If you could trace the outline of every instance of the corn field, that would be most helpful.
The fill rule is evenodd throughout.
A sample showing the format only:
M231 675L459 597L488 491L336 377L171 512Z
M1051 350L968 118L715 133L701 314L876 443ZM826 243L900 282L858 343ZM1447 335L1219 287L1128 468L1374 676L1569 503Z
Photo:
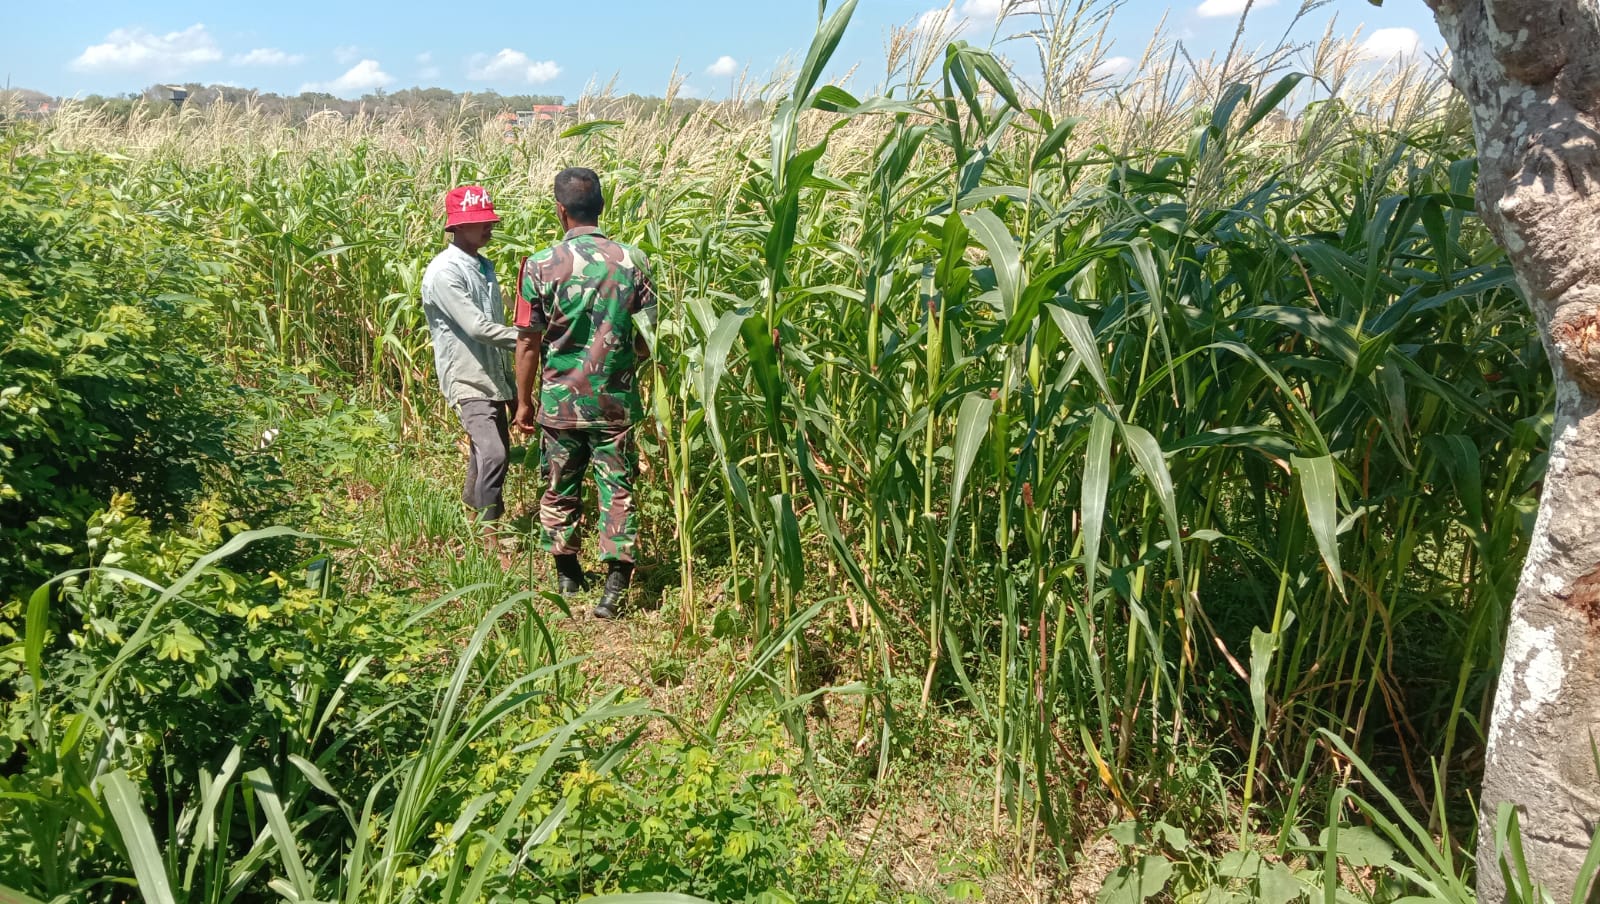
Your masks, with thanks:
M261 367L290 369L397 413L413 438L444 424L419 300L422 269L441 241L438 199L454 183L488 185L504 220L488 253L502 274L558 236L548 184L564 165L592 166L606 182L608 233L650 254L661 303L647 385L648 546L673 577L664 610L681 639L708 636L719 604L737 615L770 658L750 685L781 701L848 696L866 771L888 771L904 735L931 712L963 711L981 725L991 823L1031 851L1069 851L1091 830L1123 818L1182 820L1215 836L1287 836L1294 826L1323 824L1336 788L1380 777L1430 835L1469 824L1507 613L1532 524L1549 436L1549 370L1507 265L1473 214L1474 158L1465 113L1432 64L1365 68L1331 36L1296 59L1283 49L1189 65L1158 39L1126 84L1096 74L1102 7L1059 3L1032 37L1047 76L1040 85L987 49L916 30L893 35L885 80L860 98L822 77L855 5L829 12L803 62L783 79L684 115L596 95L581 101L577 125L530 129L508 143L470 107L449 124L326 118L291 126L226 106L115 121L70 108L32 139L33 151L116 151L115 189L198 239L227 283L217 347L246 382ZM806 744L808 706L778 707L792 737ZM1192 763L1213 763L1222 779L1204 788L1182 778Z

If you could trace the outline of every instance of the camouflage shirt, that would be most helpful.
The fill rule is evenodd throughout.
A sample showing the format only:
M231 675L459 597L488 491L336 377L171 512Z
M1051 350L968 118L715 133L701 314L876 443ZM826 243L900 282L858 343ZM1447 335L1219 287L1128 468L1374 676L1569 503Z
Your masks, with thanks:
M524 260L520 279L515 322L518 327L542 332L543 369L538 421L553 430L628 426L642 418L642 407L636 380L637 365L635 316L646 321L654 316L656 299L646 256L636 248L610 240L595 226L580 226L568 231L563 241Z

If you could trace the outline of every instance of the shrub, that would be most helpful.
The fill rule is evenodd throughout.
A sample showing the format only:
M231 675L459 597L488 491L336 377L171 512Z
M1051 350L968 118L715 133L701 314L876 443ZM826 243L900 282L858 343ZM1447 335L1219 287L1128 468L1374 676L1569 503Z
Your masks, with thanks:
M203 508L186 532L152 532L150 522L131 513L131 497L118 493L110 509L90 517L87 546L98 569L59 577L53 600L42 591L30 601L27 665L7 654L0 683L18 688L15 698L0 700L0 884L47 898L80 887L86 878L126 870L106 807L99 801L105 776L118 771L138 786L160 844L177 843L213 776L261 769L285 800L305 788L308 766L333 787L359 797L416 745L427 706L409 684L429 672L417 665L426 646L422 630L399 617L413 606L382 594L335 597L284 574L300 574L280 557L276 569L253 573L228 569L247 535L217 549L228 526ZM308 841L332 831L335 847L343 836L337 823L319 822L305 830ZM246 826L234 835L248 844L254 833ZM40 626L48 622L59 632L52 640Z
M104 507L115 489L132 493L139 514L168 523L201 495L209 471L232 462L226 446L231 418L220 378L203 353L213 323L204 298L220 288L221 265L204 263L181 237L119 196L106 182L107 162L91 155L15 155L0 176L0 317L6 327L0 343L0 593L27 590L71 562L71 551L91 513Z

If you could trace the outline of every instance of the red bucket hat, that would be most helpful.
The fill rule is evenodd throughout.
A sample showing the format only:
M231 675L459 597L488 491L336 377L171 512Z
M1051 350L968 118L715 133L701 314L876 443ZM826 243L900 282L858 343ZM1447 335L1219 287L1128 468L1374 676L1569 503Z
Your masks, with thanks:
M450 189L445 198L447 219L445 229L450 229L464 224L500 222L500 219L494 209L491 198L485 189L478 185L467 185Z

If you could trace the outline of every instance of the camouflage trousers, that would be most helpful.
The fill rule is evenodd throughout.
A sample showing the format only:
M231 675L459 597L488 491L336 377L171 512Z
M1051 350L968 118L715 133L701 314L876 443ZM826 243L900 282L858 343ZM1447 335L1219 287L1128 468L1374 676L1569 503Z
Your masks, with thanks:
M637 519L632 492L638 469L638 453L631 427L594 429L555 429L542 426L542 448L548 483L540 504L541 541L544 548L555 555L576 555L580 550L583 501L583 483L587 469L592 463L597 487L600 513L598 546L601 560L633 563L637 532Z

